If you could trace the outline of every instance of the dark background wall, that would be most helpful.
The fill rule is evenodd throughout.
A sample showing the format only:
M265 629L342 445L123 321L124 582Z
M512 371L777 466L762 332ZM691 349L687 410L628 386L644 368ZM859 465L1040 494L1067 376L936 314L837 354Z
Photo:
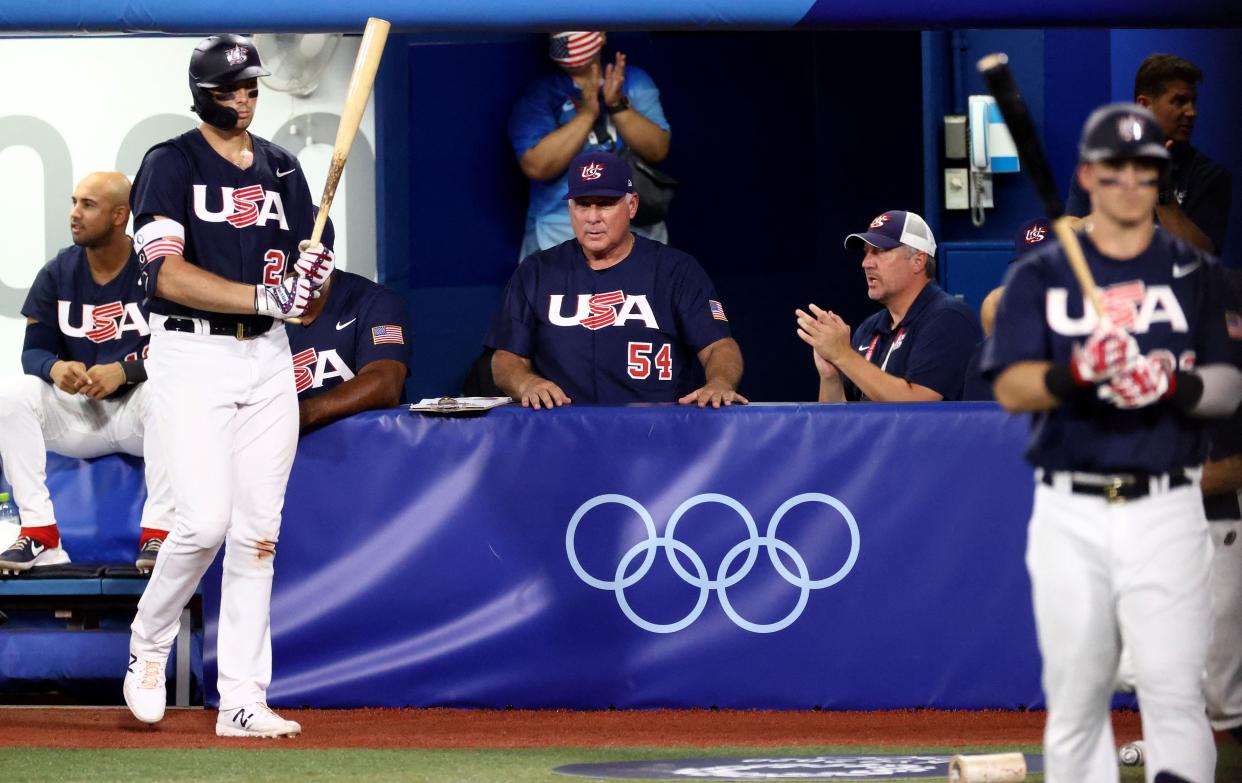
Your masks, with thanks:
M937 33L852 31L614 33L608 44L654 76L672 129L672 152L663 167L682 182L669 222L672 243L696 256L715 281L748 364L742 391L755 400L812 400L817 386L808 350L795 336L792 310L811 301L835 310L854 325L876 308L866 297L857 257L842 250L842 239L885 209L911 208L929 219L941 244L941 281L972 304L1002 278L1014 227L1041 209L1022 174L996 177L996 206L980 229L963 213L942 211L942 115L964 112L967 95L986 92L973 64L989 51L1006 51L1030 103L1063 190L1073 171L1078 132L1088 111L1107 100L1130 99L1134 67L1151 50L1173 51L1197 62L1207 73L1195 141L1204 151L1242 176L1242 154L1232 133L1242 115L1242 31L991 30ZM530 79L550 67L542 34L397 35L391 40L377 86L379 277L404 295L410 308L415 366L407 391L415 398L458 392L517 259L528 188L507 142L506 127L510 108ZM1227 247L1227 261L1242 266L1242 237L1235 222Z

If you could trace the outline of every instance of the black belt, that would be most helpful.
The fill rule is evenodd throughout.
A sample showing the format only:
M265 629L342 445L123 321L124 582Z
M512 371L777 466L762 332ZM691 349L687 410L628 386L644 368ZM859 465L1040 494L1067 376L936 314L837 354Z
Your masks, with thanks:
M221 318L190 318L170 316L165 319L164 330L188 333L198 333L196 322L206 322L210 335L230 336L240 340L248 340L266 333L271 327L272 319L268 318L245 321Z
M1140 499L1156 492L1170 490L1191 484L1192 480L1184 470L1178 469L1165 474L1155 474L1144 472L1105 474L1070 472L1069 488L1072 493L1103 497L1110 502ZM1055 471L1044 470L1040 479L1045 485L1056 486Z

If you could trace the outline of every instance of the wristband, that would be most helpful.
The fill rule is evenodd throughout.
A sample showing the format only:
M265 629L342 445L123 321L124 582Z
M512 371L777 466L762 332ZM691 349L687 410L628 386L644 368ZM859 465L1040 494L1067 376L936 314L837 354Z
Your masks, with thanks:
M1092 385L1081 382L1075 374L1070 363L1053 363L1048 368L1044 376L1044 384L1050 394L1060 400L1065 401L1079 395L1085 390L1092 388Z
M141 358L123 360L121 363L125 378L125 383L129 385L137 384L147 380L147 373L145 369L145 360Z
M610 115L624 111L630 108L629 97L622 93L622 95L619 102L614 105L605 105L606 112Z
M1204 392L1204 382L1198 374L1181 371L1177 371L1169 376L1169 388L1163 396L1175 409L1187 414L1197 406Z

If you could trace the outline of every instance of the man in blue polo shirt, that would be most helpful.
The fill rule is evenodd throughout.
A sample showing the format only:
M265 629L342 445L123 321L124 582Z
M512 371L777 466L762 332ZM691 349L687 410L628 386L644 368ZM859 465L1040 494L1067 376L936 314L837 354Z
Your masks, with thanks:
M885 307L864 321L852 337L849 325L837 315L810 303L809 311L795 310L799 337L813 348L814 363L820 376L819 402L867 401L900 402L960 400L965 369L981 334L979 320L970 308L935 285L935 241L925 220L913 213L894 209L877 216L864 233L850 234L844 242L847 249L862 248L862 265L870 298Z

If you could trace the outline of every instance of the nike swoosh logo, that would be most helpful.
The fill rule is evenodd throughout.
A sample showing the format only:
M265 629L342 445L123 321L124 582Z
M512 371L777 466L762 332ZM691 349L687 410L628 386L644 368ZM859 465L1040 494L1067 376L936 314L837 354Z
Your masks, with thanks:
M32 542L31 546L31 550L34 556L40 555L46 548L46 546L36 542Z
M1174 278L1182 278L1194 271L1201 265L1202 261L1196 261L1192 263L1184 266L1174 264L1172 272Z
M281 178L293 172L297 169L291 169L287 171L281 171L277 170L275 175L277 178Z
M356 318L349 320L343 324L338 321L336 325L336 330L341 330L347 327L356 321Z

